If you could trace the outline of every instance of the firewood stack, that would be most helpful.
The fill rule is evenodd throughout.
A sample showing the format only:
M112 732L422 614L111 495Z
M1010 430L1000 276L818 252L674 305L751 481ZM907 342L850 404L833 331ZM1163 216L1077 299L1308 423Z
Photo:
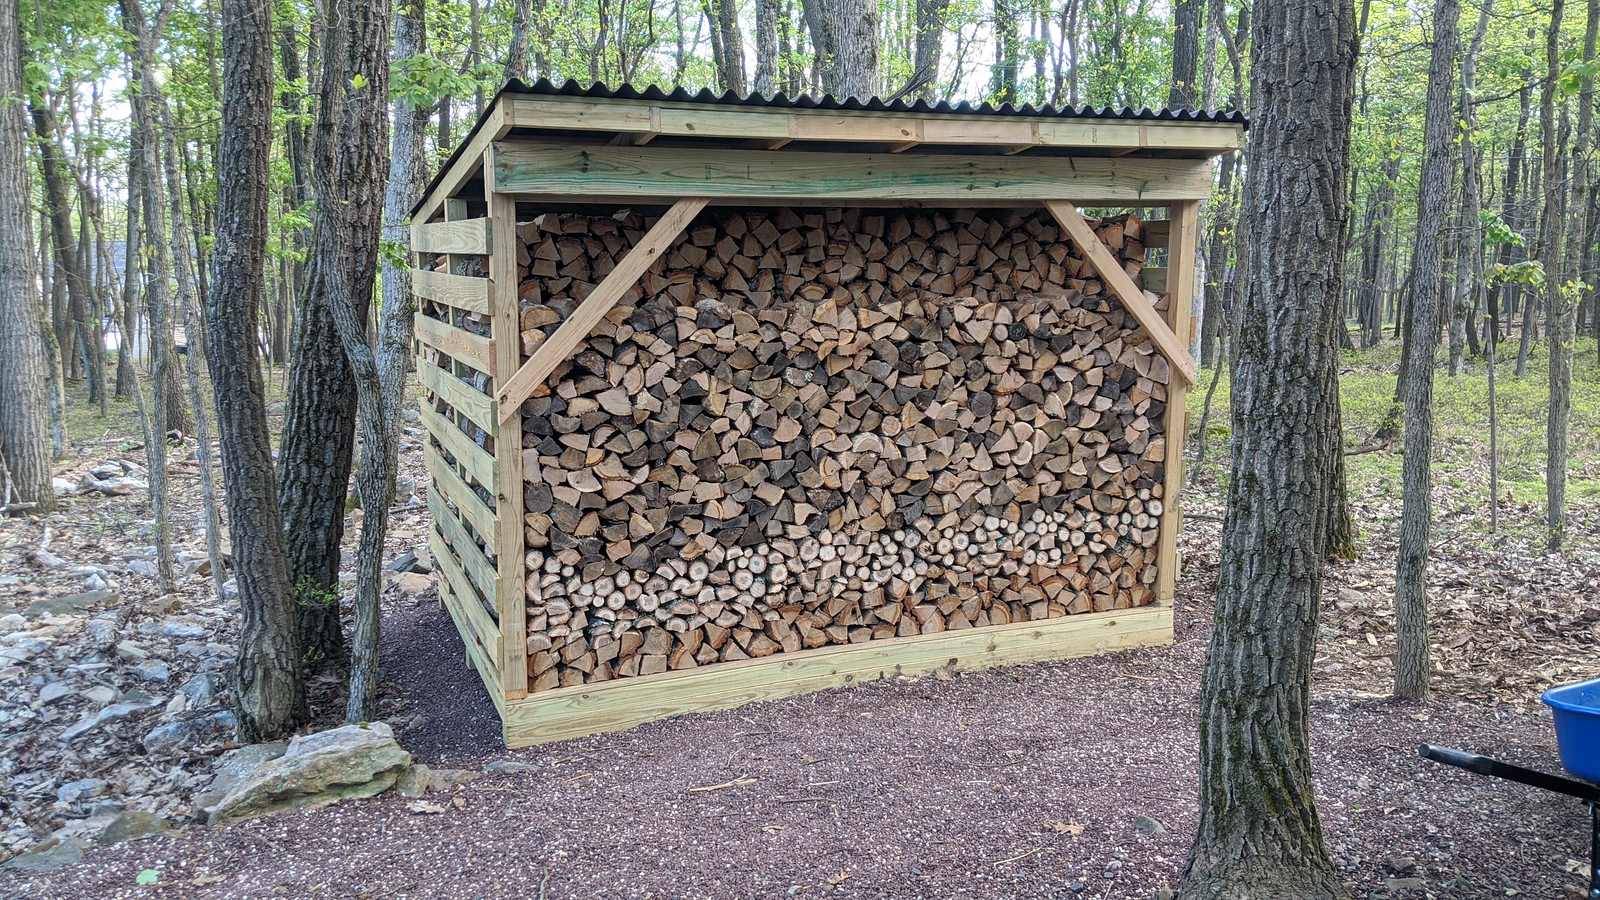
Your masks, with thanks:
M815 648L1143 605L1152 602L1158 528L1163 508L1167 363L1045 213L958 211L878 215L857 210L705 213L523 407L529 676L533 691ZM650 224L635 214L610 219L547 214L521 226L523 355L534 352ZM1138 218L1122 217L1096 226L1137 283L1145 258Z

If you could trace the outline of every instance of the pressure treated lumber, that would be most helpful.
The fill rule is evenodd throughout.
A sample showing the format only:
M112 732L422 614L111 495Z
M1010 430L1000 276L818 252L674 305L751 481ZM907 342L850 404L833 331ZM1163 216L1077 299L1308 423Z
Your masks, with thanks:
M1152 606L975 630L959 631L751 660L639 679L629 679L561 688L508 703L502 715L506 746L514 748L630 728L639 724L687 712L707 712L824 689L847 686L885 677L923 675L942 669L970 671L1042 660L1063 659L1169 643L1172 639L1172 608Z
M1182 443L1188 431L1186 398L1187 384L1177 381L1169 386L1169 402L1163 427L1166 434L1174 436L1167 446L1165 495L1169 498L1167 516L1162 522L1157 547L1157 569L1156 594L1160 602L1172 603L1179 568L1177 542L1182 520L1182 512L1179 500L1184 477ZM1199 203L1191 202L1174 206L1169 240L1171 271L1177 274L1172 290L1167 320L1181 344L1188 347L1193 333L1192 300L1197 287L1194 259L1198 242Z
M492 233L489 267L490 292L493 303L491 324L497 373L514 373L520 361L520 315L518 307L517 235L507 226ZM493 429L497 467L502 474L496 495L496 531L492 539L499 548L516 548L523 533L523 459L520 445L521 423L503 411ZM525 599L522 566L516 552L500 552L495 555L499 589L488 598L500 622L515 623L523 616ZM502 687L508 700L525 695L527 688L526 646L523 634L509 625L502 629L496 651ZM489 193L490 219L508 223L515 222L515 202L506 195ZM511 378L502 375L495 378L493 390L500 395ZM490 164L486 153L485 166Z
M660 256L663 251L708 203L702 198L679 199L633 249L611 271L534 355L498 389L502 421L509 421L516 413L517 406L555 367L566 359L573 349Z
M411 273L413 282L413 293L422 298L433 300L460 309L488 315L490 308L487 279L452 274L422 269L413 269Z
M482 218L434 223L414 223L411 227L411 251L419 253L437 253L487 255L491 253L492 235L492 218Z
M1065 201L1047 201L1045 205L1066 230L1068 234L1123 304L1143 325L1165 357L1177 370L1187 385L1194 381L1194 367L1186 345L1174 335L1172 326L1167 323L1145 297L1143 289L1135 284L1123 269L1121 264L1095 235L1075 205Z
M1234 123L1124 122L1091 119L1069 120L1016 117L845 111L762 109L758 107L720 108L700 104L551 97L510 96L501 101L516 128L631 135L641 144L656 136L701 138L709 141L782 140L822 141L844 145L870 142L936 146L1071 148L1105 151L1152 150L1216 155L1242 146L1243 126Z
M494 189L532 199L584 198L634 202L667 202L690 194L719 202L777 204L792 203L829 204L901 201L999 205L1068 198L1114 205L1138 205L1209 197L1212 177L1209 161L1189 160L868 154L841 155L815 152L706 149L688 153L673 148L554 145L515 141L495 146Z

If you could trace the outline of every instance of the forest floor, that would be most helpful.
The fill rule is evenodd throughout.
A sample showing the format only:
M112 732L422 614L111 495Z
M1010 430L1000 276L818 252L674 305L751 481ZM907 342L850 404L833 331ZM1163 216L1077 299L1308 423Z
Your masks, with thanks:
M397 579L385 593L385 712L402 744L426 764L487 772L432 804L387 796L214 829L180 827L227 736L215 724L238 604L217 597L205 569L195 465L174 450L175 538L188 563L174 595L158 593L149 574L150 522L142 494L73 496L59 514L0 523L0 856L24 852L53 834L91 833L121 811L148 812L164 837L89 848L82 862L50 872L0 870L0 897L891 897L1152 898L1175 883L1197 820L1195 735L1200 674L1211 623L1225 478L1227 381L1214 398L1209 454L1188 497L1174 646L979 673L894 679L507 753L499 744L499 725L450 622L425 584ZM1567 550L1543 552L1543 361L1537 355L1525 380L1502 370L1500 534L1489 534L1483 372L1439 377L1432 602L1436 697L1418 705L1387 700L1394 648L1392 595L1400 446L1348 456L1350 499L1361 534L1361 558L1329 567L1316 670L1312 730L1319 808L1334 861L1357 897L1581 897L1588 819L1579 802L1438 766L1415 755L1422 741L1465 748L1557 771L1553 731L1537 697L1547 686L1600 675L1600 372L1592 341L1577 348ZM143 464L129 409L106 418L75 404L68 422L72 452L56 473L71 482L114 459ZM1362 445L1382 421L1393 385L1393 350L1348 355L1342 381L1347 445ZM392 557L424 542L427 513L404 503L409 486L425 484L415 432L402 445L402 503L391 538ZM314 685L315 713L327 725L343 712L337 677ZM184 739L150 742L164 725ZM1197 418L1207 378L1191 397Z

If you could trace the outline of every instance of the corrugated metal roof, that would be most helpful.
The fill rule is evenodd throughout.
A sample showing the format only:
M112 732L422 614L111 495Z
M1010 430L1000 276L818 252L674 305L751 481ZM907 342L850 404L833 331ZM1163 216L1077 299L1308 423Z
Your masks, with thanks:
M817 98L802 94L791 99L781 92L768 96L753 93L743 96L730 91L719 95L706 88L695 93L680 87L669 92L653 84L642 89L625 84L614 89L598 82L586 86L571 78L559 86L545 77L530 85L514 78L506 83L487 106L467 135L460 141L409 211L414 216L477 134L502 95L582 97L588 99L609 99L783 109L808 109L898 113L1055 118L1237 124L1248 128L1248 119L1239 111L1207 112L1194 110L1072 107L994 105L986 103L975 106L965 101L959 103L872 99L864 102L854 98L840 100L828 94Z
M585 86L574 79L558 85L544 78L530 85L514 79L506 84L501 93L543 96L560 96L753 107L907 113L1008 116L1047 118L1077 118L1246 124L1246 118L1239 111L1213 112L1177 109L1064 107L981 103L977 106L965 101L958 103L896 100L888 101L876 97L866 101L855 99L840 100L830 95L789 97L781 92L768 96L754 93L742 96L730 91L719 95L707 88L694 93L680 86L670 92L653 85L641 89L627 84L612 88L598 82Z

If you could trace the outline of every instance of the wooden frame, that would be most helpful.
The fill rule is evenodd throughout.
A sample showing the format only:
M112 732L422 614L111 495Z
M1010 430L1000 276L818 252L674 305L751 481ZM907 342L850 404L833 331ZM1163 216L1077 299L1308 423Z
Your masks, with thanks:
M1095 121L803 111L502 95L418 208L411 230L415 293L446 315L416 314L418 345L439 360L419 359L433 526L429 542L438 562L440 598L463 636L468 662L480 673L500 714L508 747L622 729L676 713L719 709L895 674L922 674L947 666L974 669L1170 642L1176 577L1186 393L1195 371L1188 353L1199 203L1212 187L1209 157L1238 146L1243 130L1237 124ZM808 650L684 671L528 693L520 407L569 356L709 204L1046 207L1171 366L1164 418L1164 472L1153 606ZM518 301L517 202L549 204L646 203L669 208L526 362L522 362ZM1172 220L1148 223L1145 244L1170 250L1166 270L1145 270L1170 288L1167 309L1159 312L1095 235L1078 206L1169 206ZM653 143L657 137L739 140L690 151ZM463 191L480 180L486 217L469 219ZM519 128L571 133L566 145L518 137ZM807 147L839 145L840 153L776 150L797 140ZM481 259L484 278L463 273L470 258ZM444 272L430 269L431 254L446 254ZM489 325L487 336L464 327L468 319ZM1152 159L1145 151L1176 153L1178 158Z

